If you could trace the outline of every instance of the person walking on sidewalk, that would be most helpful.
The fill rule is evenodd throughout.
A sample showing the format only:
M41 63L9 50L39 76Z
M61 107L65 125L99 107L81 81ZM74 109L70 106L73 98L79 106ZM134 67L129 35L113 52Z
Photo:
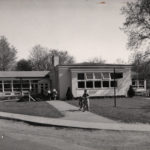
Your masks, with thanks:
M88 112L90 108L89 95L87 91L87 89L85 89L84 92L83 97L82 95L83 99L83 111L87 110Z
M79 97L78 101L79 99L79 110L82 110L83 108L83 98L81 97Z

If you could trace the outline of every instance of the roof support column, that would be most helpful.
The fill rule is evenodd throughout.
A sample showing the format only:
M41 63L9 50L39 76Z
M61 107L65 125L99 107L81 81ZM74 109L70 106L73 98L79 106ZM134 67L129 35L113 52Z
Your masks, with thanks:
M4 94L4 80L2 80L2 91Z
M14 92L13 85L13 80L11 80L11 91Z
M31 80L29 80L29 89L31 93L32 87Z

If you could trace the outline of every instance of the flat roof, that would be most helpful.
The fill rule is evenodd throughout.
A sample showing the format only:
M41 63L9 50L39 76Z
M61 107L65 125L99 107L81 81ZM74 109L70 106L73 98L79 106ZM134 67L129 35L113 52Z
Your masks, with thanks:
M71 64L57 65L60 66L133 66L130 64L108 64L94 63L74 63L76 64Z
M13 77L44 77L49 74L49 71L0 71L0 78L4 77L2 78L6 77L4 78Z
M95 68L99 68L97 67L105 68L103 67L110 68L108 67L112 68L116 67L120 67L127 68L125 67L130 68L133 66L130 64L105 64L93 63L89 64L91 63L76 63L78 64L73 64L63 65L59 65L56 67L63 67L61 68L65 67L72 68L72 69L79 68L92 68L90 67Z

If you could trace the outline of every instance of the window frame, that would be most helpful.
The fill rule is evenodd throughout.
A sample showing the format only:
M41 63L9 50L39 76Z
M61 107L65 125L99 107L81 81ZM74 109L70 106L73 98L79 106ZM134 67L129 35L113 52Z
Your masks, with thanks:
M12 80L5 80L3 81L4 87L4 92L12 92ZM5 86L10 85L10 87L9 88L4 86L7 85ZM8 81L9 81L9 82L8 83Z
M77 83L78 87L78 89L84 89L86 87L85 82L86 81L80 81L82 80L78 81L78 85ZM79 87L79 83L82 83L80 82L84 83L84 87Z
M87 89L93 89L94 87L94 82L92 80L88 80L84 83L86 83L86 85L85 85ZM87 82L89 83L90 81L92 83L92 87L87 87Z
M110 80L102 80L102 85L103 89L110 88L111 88L110 85ZM104 82L108 82L108 88L106 85L104 88Z
M103 78L101 79L106 80L110 80L111 79L110 72L106 72L102 72L102 76ZM106 73L108 73L108 75L110 77L106 78L104 76L104 75Z
M113 79L111 79L111 73L113 72L82 72L82 73L80 72L78 73L77 74L77 89L85 89L83 88L92 89L96 89L94 90L103 89L108 89L115 88L111 86L111 82L115 80ZM78 74L84 74L84 79L78 79ZM88 78L87 79L87 75L85 75L89 73L91 73L93 77L92 79ZM87 87L87 82L90 82L91 81L93 85L93 87ZM99 87L97 87L95 86L95 82L100 82L101 86ZM79 82L84 82L84 87L79 87ZM103 82L104 82L107 81L109 85L107 86L109 87L103 86ZM108 73L108 78L105 78L103 74L104 73ZM100 78L96 78L96 75L94 74L100 74ZM118 85L118 81L117 80L115 81L117 86L116 87L117 89Z
M145 80L138 80L132 80L132 87L136 89L141 89L139 88L144 89L145 89ZM140 85L140 82L142 81L143 83L143 85ZM133 86L133 82L135 82L135 84Z
M15 92L21 91L21 81L20 80L13 80L13 90ZM18 87L15 87L16 85L20 85ZM14 81L18 81L16 83ZM15 85L15 86L14 86Z
M22 91L30 91L30 80L22 80ZM28 87L24 86L27 85L28 85Z
M102 89L102 80L96 80L95 79L94 84L95 89ZM100 87L96 87L95 84L95 82L100 82L101 87L100 85Z

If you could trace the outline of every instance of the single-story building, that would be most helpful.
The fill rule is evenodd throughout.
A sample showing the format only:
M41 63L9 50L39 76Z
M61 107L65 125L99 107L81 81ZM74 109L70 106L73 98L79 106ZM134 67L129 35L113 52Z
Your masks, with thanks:
M54 58L53 62L54 66L50 73L50 82L52 87L57 89L59 96L60 99L65 99L68 88L71 88L72 93L74 97L78 97L82 95L84 91L85 87L88 91L90 96L97 96L95 97L102 96L113 96L114 94L114 85L116 88L116 95L119 96L127 96L127 92L129 88L129 87L132 83L131 76L131 65L127 65L107 64L86 64L80 63L82 64L64 65L59 65L59 60L58 58ZM114 70L117 77L118 78L114 80Z
M114 88L115 86L116 96L127 96L127 92L129 88L129 86L133 84L131 76L131 65L108 64L82 64L84 63L77 64L63 65L59 65L59 59L56 55L52 60L53 64L53 68L49 71L0 71L0 96L26 95L30 91L34 94L47 94L48 89L54 90L54 87L58 91L58 95L60 99L65 99L68 88L70 88L74 97L78 97L82 95L85 89L89 90L88 91L90 96L96 97L107 96L114 96ZM115 80L114 77L114 70L115 72Z
M47 89L50 88L49 71L0 71L0 96L17 96L24 95L28 94L31 89L32 94L44 94Z

